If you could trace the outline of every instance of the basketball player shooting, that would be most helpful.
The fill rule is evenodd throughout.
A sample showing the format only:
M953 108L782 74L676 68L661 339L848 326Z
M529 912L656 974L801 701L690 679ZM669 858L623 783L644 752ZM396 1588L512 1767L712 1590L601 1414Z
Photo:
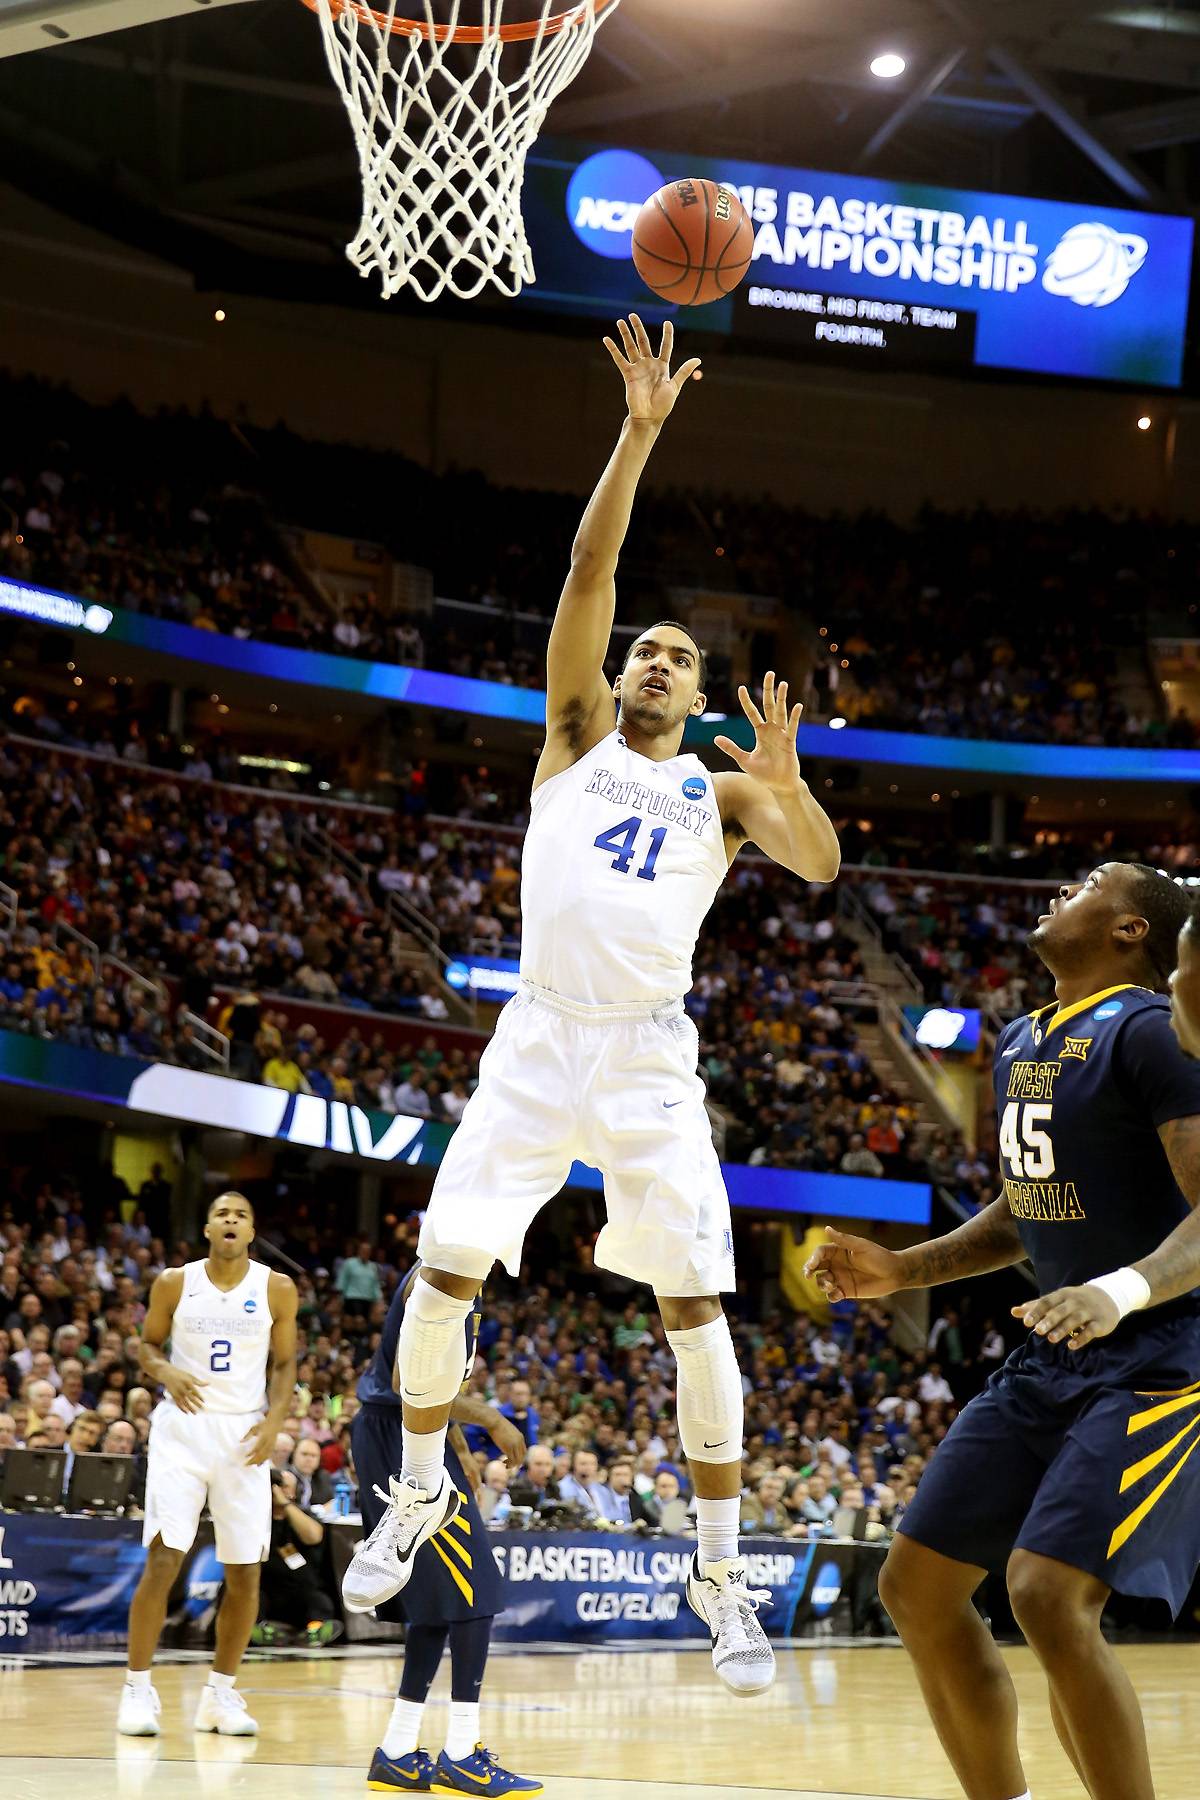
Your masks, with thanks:
M158 1736L160 1703L151 1681L151 1665L164 1623L168 1598L184 1555L191 1548L206 1501L213 1521L217 1557L224 1569L224 1595L217 1615L215 1660L194 1721L196 1730L251 1737L258 1729L234 1683L257 1616L261 1564L270 1547L272 1519L270 1461L277 1434L294 1401L298 1292L291 1279L248 1257L255 1233L253 1208L243 1195L227 1191L212 1202L204 1229L209 1257L164 1272L154 1281L138 1354L147 1379L167 1391L153 1415L149 1444L143 1541L148 1557L130 1608L127 1672L116 1727L123 1735ZM266 1395L268 1358L271 1362L270 1393Z
M1032 1261L1042 1296L1012 1309L1030 1334L957 1419L922 1477L881 1570L880 1594L913 1660L934 1725L968 1800L1030 1800L1018 1748L1016 1695L1006 1667L971 1599L988 1571L1005 1571L1015 1617L1047 1675L1054 1729L1091 1800L1153 1800L1154 1790L1139 1700L1100 1627L1110 1592L1163 1599L1178 1614L1200 1563L1200 1269L1200 1068L1186 1053L1200 1048L1192 1020L1197 988L1186 927L1174 1023L1164 995L1188 912L1186 895L1168 876L1147 867L1108 863L1061 891L1028 940L1055 980L1056 1002L1009 1024L999 1037L993 1069L1005 1194L952 1234L899 1252L835 1231L805 1266L830 1299L875 1297Z
M740 701L755 730L752 751L717 738L739 769L716 774L680 750L686 720L705 711L703 652L685 626L661 621L639 635L611 687L603 674L615 613L615 574L639 479L680 394L700 370L693 358L672 375L673 326L666 324L657 354L636 315L604 343L624 381L628 412L614 453L584 514L548 645L546 742L535 774L522 877L523 940L520 984L482 1058L480 1080L440 1168L418 1244L423 1267L403 1316L396 1362L403 1405L403 1469L390 1485L391 1518L356 1558L343 1589L345 1603L361 1609L393 1597L410 1579L415 1551L454 1516L459 1498L443 1464L447 1421L463 1375L463 1327L495 1259L517 1276L526 1232L538 1210L562 1188L577 1157L602 1171L608 1219L595 1244L596 1265L653 1286L677 1365L677 1424L697 1496L698 1545L687 1584L689 1602L709 1628L716 1671L734 1694L757 1694L773 1680L774 1662L737 1547L744 1406L741 1379L719 1293L735 1288L730 1209L697 1074L698 1036L683 1007L697 935L734 855L748 840L802 879L831 882L840 866L834 830L802 779L795 746L800 707L788 708L786 684L766 675L761 712L743 688Z

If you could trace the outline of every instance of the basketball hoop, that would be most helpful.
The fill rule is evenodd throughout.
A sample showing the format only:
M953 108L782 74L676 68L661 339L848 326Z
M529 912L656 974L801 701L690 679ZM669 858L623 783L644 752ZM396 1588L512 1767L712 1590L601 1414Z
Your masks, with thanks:
M436 19L433 0L413 0L409 10L424 17L403 16L397 0L302 0L320 19L327 60L349 115L357 146L363 190L362 218L346 255L364 277L378 270L386 298L407 286L427 302L447 291L469 300L490 283L511 298L535 276L520 208L526 162L550 104L575 78L589 54L596 31L621 0L538 0L540 17L512 22L512 0L445 0ZM483 15L477 24L459 22L466 7Z

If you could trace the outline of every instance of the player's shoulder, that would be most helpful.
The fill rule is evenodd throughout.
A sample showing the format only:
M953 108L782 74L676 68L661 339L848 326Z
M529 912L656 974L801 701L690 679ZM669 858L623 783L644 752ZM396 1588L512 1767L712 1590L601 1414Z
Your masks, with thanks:
M273 1317L279 1317L282 1309L296 1310L298 1304L298 1289L293 1279L281 1271L270 1269L265 1269L268 1298Z
M187 1265L162 1269L152 1284L150 1294L151 1306L164 1306L173 1311L184 1296Z

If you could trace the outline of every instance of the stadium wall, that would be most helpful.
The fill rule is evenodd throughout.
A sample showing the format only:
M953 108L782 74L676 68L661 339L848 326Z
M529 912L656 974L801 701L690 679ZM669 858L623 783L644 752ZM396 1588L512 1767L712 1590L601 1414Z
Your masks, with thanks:
M336 309L195 291L190 276L68 221L10 189L0 187L0 329L7 368L67 382L98 402L127 393L141 406L210 404L220 414L266 427L281 419L303 434L392 448L429 467L475 466L511 485L589 490L621 414L611 365L597 342L539 331L461 322L443 315ZM688 396L688 417L667 434L653 465L654 481L772 495L822 511L873 506L905 518L930 497L947 506L1112 506L1200 515L1200 423L1193 403L1121 390L860 374L709 350L704 392ZM1135 420L1145 410L1155 419L1153 430L1139 434Z

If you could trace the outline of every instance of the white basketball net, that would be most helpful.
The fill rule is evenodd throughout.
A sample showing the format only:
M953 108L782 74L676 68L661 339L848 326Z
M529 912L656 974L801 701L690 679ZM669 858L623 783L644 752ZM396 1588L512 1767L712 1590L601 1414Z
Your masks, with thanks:
M393 32L399 0L308 0L320 19L328 63L349 114L357 144L363 190L362 218L346 255L363 276L379 271L385 298L407 285L428 302L448 289L459 298L474 298L489 282L510 298L535 276L520 210L525 164L551 101L571 83L588 57L598 25L615 10L618 0L580 0L557 32L545 29L562 0L546 0L536 37L510 44L500 37L505 0L473 0L465 23L482 27L483 42L467 46L453 41L463 0L449 0L435 20L431 0L421 0L429 31ZM434 27L444 28L444 40L435 39Z

